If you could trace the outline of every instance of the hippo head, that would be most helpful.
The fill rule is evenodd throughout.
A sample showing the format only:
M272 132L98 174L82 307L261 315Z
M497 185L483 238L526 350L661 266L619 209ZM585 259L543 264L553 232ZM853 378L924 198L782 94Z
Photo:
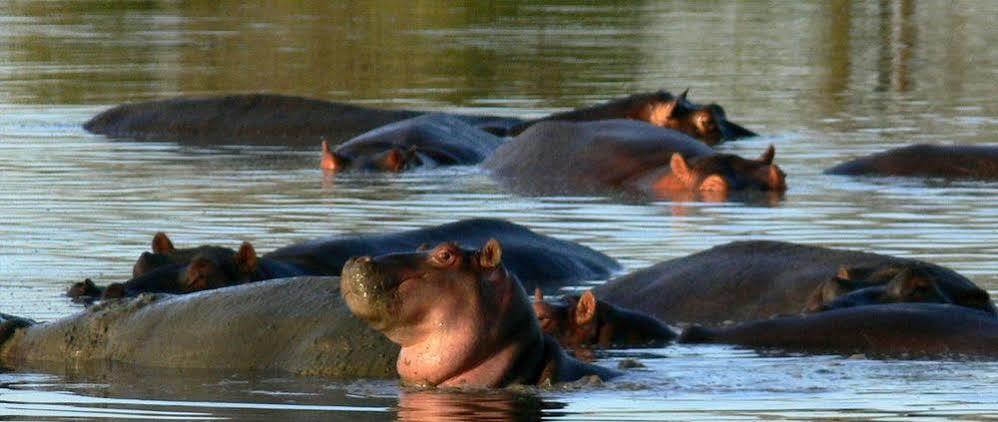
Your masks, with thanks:
M835 276L819 285L808 299L802 312L807 313L849 307L876 304L910 302L935 303L948 303L994 313L994 307L987 292L975 286L943 286L927 265L916 263L905 263L877 268L851 267L842 267Z
M395 173L420 166L422 156L417 153L415 148L403 149L395 147L376 153L367 154L359 156L348 156L331 150L327 141L322 140L322 155L321 168L326 171L336 173L347 170L391 172Z
M95 298L101 296L101 291L90 278L88 278L83 281L74 283L67 291L66 295L71 298L77 299L78 298L90 297Z
M478 251L460 249L455 243L443 243L428 251L382 255L374 258L365 256L351 258L344 266L341 278L341 292L345 302L353 313L402 347L398 361L398 372L404 383L418 385L471 386L491 387L505 384L513 374L508 372L517 362L525 344L543 343L543 339L523 289L501 264L502 249L498 241L491 239Z
M176 248L167 235L162 232L157 232L152 239L151 252L143 252L133 266L132 278L137 278L159 268L175 264L188 264L193 257L199 254L223 255L236 253L231 248L209 245L205 245L189 248Z
M780 195L786 190L785 173L773 163L775 148L771 145L757 160L750 160L729 154L715 154L696 157L688 160L678 153L673 154L670 161L670 173L656 182L652 190L666 197L676 193L698 193L709 199L723 199L736 192L763 192Z
M715 145L724 141L753 136L757 134L727 120L724 109L717 104L699 105L687 100L688 89L677 97L673 97L668 92L662 91L652 94L646 98L644 104L632 118L643 120L655 125L679 131L700 140L708 145Z
M258 270L259 261L254 248L249 242L243 242L239 250L234 253L230 253L225 251L211 250L202 251L193 257L187 266L183 284L183 291L190 292L212 289L243 283L251 281Z
M673 339L676 335L671 329L652 317L618 308L613 305L597 299L592 291L588 290L581 295L566 295L557 303L544 302L543 294L538 287L535 292L534 310L543 331L557 339L562 346L574 349L596 346L602 347L617 346L640 346L665 343Z

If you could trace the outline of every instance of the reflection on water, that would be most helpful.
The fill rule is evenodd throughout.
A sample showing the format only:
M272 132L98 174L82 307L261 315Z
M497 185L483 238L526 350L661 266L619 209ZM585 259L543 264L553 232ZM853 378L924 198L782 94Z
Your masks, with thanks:
M234 246L249 239L261 253L298 240L333 234L410 229L476 216L503 217L553 236L579 241L620 259L628 271L735 239L762 238L865 250L929 260L951 267L998 294L998 186L992 183L823 176L821 170L850 157L917 142L998 144L998 89L994 83L998 37L991 24L998 3L986 1L922 2L909 1L736 3L690 1L593 4L522 2L420 2L159 2L0 2L0 311L48 320L80 309L61 295L70 282L90 277L100 282L123 280L156 231L167 231L179 247L207 243ZM730 119L766 135L720 148L749 158L773 143L790 189L776 204L685 202L628 203L601 197L522 197L505 192L472 166L398 175L345 175L323 179L317 151L279 148L208 148L109 140L83 132L79 124L111 104L173 95L260 91L280 92L375 105L530 117L640 91L689 88L694 101L722 103ZM601 387L547 391L462 393L400 391L394 382L317 380L260 375L146 371L119 367L109 372L73 368L0 374L0 417L66 417L366 419L501 416L590 419L876 418L998 416L995 363L880 361L834 357L779 357L715 346L677 347L605 355L601 361L612 366L622 357L637 357L648 366Z

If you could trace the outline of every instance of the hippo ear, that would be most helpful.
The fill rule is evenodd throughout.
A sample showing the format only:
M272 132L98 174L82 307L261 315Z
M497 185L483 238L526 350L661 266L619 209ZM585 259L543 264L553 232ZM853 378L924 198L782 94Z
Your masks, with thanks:
M758 161L767 164L772 164L775 156L775 147L771 143L764 153L759 157Z
M238 271L243 274L252 274L256 272L258 267L258 258L254 248L250 243L244 241L234 257Z
M687 96L690 89L686 88L676 99L676 103L682 104L686 102L687 100Z
M535 298L535 303L542 303L544 300L544 298L542 290L538 287L536 287L535 289L534 300Z
M483 268L489 269L498 267L501 261L502 250L499 241L493 238L492 238L483 246L478 255L479 265Z
M888 292L892 297L899 298L903 298L911 296L917 289L930 287L931 283L929 280L923 277L916 277L910 268L905 268L900 271L888 282L886 287Z
M836 277L842 279L850 280L853 279L852 268L848 267L844 265L841 265L838 270Z
M394 172L399 172L403 170L405 166L406 161L401 150L397 148L393 148L388 151L384 158L383 164L385 169Z
M335 172L342 171L347 164L347 158L332 151L326 139L322 139L322 152L321 169Z
M591 290L587 290L580 298L576 305L575 312L576 325L584 325L590 323L594 320L596 312L596 299Z
M686 159L680 153L673 153L670 160L670 167L672 172L676 177L679 180L685 185L692 188L694 178L688 166Z
M153 253L160 254L168 254L174 252L175 248L172 242L164 232L157 232L154 236L152 240L151 248Z

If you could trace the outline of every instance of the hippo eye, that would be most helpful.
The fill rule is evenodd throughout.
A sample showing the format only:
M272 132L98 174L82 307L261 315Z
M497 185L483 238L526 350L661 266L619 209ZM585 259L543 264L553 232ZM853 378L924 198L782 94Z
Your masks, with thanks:
M434 253L432 257L435 263L444 266L452 264L456 257L454 253L449 250L445 249L441 249Z

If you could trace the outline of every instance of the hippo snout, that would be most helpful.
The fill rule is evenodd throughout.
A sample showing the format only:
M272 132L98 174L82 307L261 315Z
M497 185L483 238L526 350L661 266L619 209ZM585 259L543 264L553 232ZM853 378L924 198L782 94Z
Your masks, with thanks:
M394 289L398 284L391 275L386 272L369 256L352 257L345 263L341 275L341 293L347 305L353 313L359 317L370 321L381 320L387 315Z

